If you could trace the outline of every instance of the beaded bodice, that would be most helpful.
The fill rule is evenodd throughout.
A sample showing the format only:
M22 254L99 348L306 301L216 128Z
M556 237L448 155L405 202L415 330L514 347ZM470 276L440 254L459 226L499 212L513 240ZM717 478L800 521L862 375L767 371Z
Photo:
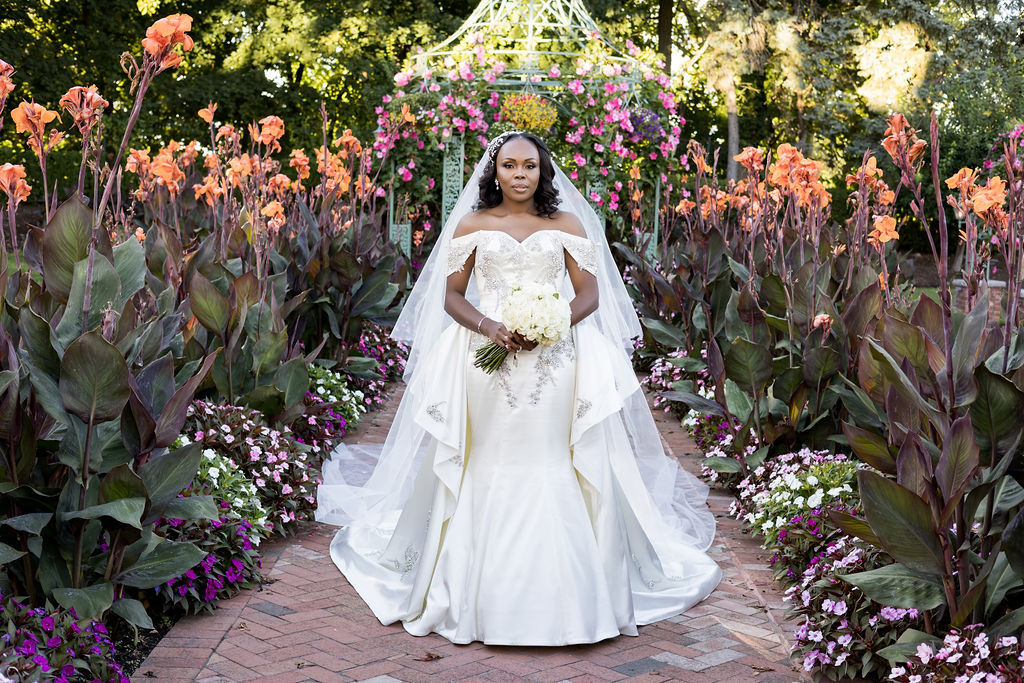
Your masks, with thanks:
M498 312L506 293L518 285L529 282L550 284L559 290L566 272L565 253L569 253L581 269L597 274L596 246L590 240L556 229L534 231L521 242L502 230L479 230L451 240L448 254L446 276L463 268L469 256L476 250L474 272L480 297L480 310L485 313Z

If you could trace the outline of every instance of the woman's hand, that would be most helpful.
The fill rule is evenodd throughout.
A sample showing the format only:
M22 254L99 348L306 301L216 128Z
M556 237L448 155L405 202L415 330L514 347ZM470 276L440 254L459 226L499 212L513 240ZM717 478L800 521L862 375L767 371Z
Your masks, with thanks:
M523 346L517 339L518 335L511 333L503 323L486 318L480 326L480 330L488 339L502 347L514 352L521 350Z
M518 332L513 332L512 335L513 341L519 345L522 350L527 351L531 351L538 346L538 342L529 340Z

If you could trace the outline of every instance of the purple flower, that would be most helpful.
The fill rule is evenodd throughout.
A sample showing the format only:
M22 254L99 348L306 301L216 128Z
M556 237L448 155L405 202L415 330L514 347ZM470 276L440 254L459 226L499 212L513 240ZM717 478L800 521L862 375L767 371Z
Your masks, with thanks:
M41 627L47 632L51 632L54 628L54 621L52 617L48 615L44 617L41 621Z

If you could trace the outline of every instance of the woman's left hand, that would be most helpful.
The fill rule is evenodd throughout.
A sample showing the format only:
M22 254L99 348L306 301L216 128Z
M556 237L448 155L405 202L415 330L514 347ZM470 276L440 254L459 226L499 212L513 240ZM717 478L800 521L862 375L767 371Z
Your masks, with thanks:
M513 340L520 346L523 351L531 351L537 347L538 343L530 340L518 332L513 332L512 335Z

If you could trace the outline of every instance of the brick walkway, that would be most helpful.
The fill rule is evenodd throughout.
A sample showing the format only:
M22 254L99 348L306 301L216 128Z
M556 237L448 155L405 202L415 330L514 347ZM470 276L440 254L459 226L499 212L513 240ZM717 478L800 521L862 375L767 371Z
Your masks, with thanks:
M592 645L553 648L533 647L491 647L480 644L454 645L439 636L412 637L400 625L382 626L331 562L328 549L336 528L311 524L296 537L267 545L263 568L273 583L222 602L215 614L187 617L178 622L137 670L133 680L188 681L444 681L451 680L616 681L757 681L761 683L782 683L810 679L788 659L791 625L783 623L781 595L766 564L766 554L725 515L732 497L714 489L708 501L718 520L718 534L710 552L724 570L723 582L707 600L678 617L640 628L640 637L622 637ZM675 419L655 413L666 445L689 471L697 471L695 446ZM387 409L372 414L350 439L366 442L383 442L397 403L397 394Z

